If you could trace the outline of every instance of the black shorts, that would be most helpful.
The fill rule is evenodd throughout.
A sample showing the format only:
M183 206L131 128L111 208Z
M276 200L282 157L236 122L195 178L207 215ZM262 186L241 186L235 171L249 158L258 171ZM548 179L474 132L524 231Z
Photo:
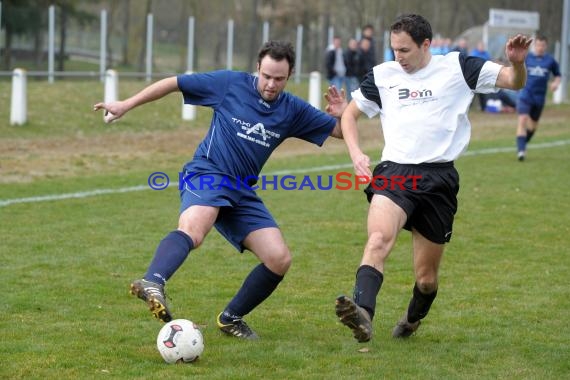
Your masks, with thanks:
M403 228L407 230L415 229L430 241L439 244L443 244L450 241L454 217L457 210L457 196L459 189L459 175L452 162L444 163L410 164L398 164L387 160L377 165L373 173L373 179L365 190L369 203L374 194L386 196L403 209L407 215L407 220Z

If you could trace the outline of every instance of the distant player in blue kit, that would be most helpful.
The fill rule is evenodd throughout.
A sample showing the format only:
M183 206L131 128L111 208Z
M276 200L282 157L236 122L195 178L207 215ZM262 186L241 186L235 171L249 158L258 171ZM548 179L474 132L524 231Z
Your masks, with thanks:
M365 190L369 204L367 222L368 237L356 276L353 296L340 295L335 301L335 311L337 316L359 342L366 342L372 338L372 324L376 309L376 300L384 280L385 263L391 252L402 229L411 231L415 281L408 306L391 333L394 338L407 338L413 334L427 315L438 292L438 272L446 243L451 239L459 189L459 175L453 163L467 148L470 138L470 125L467 115L474 94L494 92L499 88L521 89L526 79L525 59L531 40L521 34L509 39L505 47L505 54L510 63L508 67L477 57L469 57L456 51L443 55L431 55L430 50L432 31L429 22L421 15L409 14L398 17L390 27L390 43L396 60L376 65L352 95L352 99L342 115L342 131L356 174L380 179L371 183ZM371 171L369 157L359 148L357 119L364 114L370 118L379 114L385 142L380 161ZM416 188L410 182L403 188L385 186L381 178L391 178L392 176L419 177Z
M524 161L526 154L526 146L536 131L541 114L545 105L550 72L555 77L550 84L550 91L556 91L561 81L561 76L559 65L553 57L546 52L548 43L547 39L544 35L538 34L534 37L533 51L529 53L526 59L527 73L527 81L525 87L519 92L517 104L518 121L516 137L517 150L517 154L519 161Z
M208 133L198 147L192 160L184 166L184 186L181 192L181 203L178 228L167 235L160 243L144 277L131 283L130 292L146 302L154 316L165 323L173 318L165 299L164 286L186 259L190 251L199 247L213 226L239 251L249 250L257 256L261 263L250 272L237 293L217 318L217 325L222 332L242 339L255 339L259 337L242 318L269 297L283 279L291 264L291 254L276 222L258 195L252 189L253 183L242 184L243 179L257 177L269 156L286 138L295 137L320 146L330 136L342 138L339 118L347 103L343 94L332 87L325 96L329 102L326 114L303 100L283 91L294 68L295 53L291 43L268 41L259 51L257 61L257 76L248 73L225 70L166 78L150 85L135 95L123 101L94 104L94 110L103 109L113 115L111 119L117 119L133 108L176 91L182 92L185 103L210 107L214 110ZM208 187L201 186L201 178L208 176Z

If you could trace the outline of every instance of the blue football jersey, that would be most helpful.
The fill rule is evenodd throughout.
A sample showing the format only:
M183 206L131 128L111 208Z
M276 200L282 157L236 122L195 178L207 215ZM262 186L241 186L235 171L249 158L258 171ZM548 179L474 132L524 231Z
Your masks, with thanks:
M561 76L559 66L555 59L551 55L547 54L542 56L538 56L529 51L525 62L527 69L527 81L525 87L519 92L519 97L530 103L539 104L544 104L546 96L548 83L551 72L553 76Z
M321 146L335 127L336 119L321 111L299 98L283 91L275 101L268 102L263 99L257 89L258 78L250 73L222 70L211 72L177 76L178 86L183 95L185 104L189 104L212 107L213 115L208 133L199 145L190 164L191 169L197 169L244 178L248 176L257 176L273 151L288 137L296 137Z

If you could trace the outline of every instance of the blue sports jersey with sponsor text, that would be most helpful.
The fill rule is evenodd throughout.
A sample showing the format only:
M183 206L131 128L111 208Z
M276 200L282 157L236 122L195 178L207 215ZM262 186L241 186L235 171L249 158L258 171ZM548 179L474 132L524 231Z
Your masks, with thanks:
M192 168L244 178L248 176L257 176L273 151L288 137L295 137L321 146L332 131L337 120L290 93L282 92L275 101L267 102L261 97L257 89L258 78L250 73L225 70L177 76L178 86L184 97L184 103L211 107L214 111L208 133L199 145L195 153L193 161L189 164Z
M547 54L542 56L538 56L529 51L525 62L527 70L527 79L525 87L519 92L519 97L528 103L535 104L544 104L546 96L548 83L551 72L553 76L561 76L559 66L555 59L551 55Z

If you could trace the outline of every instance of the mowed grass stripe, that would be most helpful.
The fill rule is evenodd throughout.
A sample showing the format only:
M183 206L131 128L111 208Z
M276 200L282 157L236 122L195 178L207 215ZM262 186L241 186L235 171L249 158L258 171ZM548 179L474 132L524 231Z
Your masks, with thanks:
M56 194L10 199L0 200L0 208L14 204L42 202L84 198L103 195L150 190L150 187L145 185L139 185L129 187L102 189L70 193ZM261 174L268 176L275 176L295 174L321 172L343 169L352 167L352 163L346 163L335 165L328 165L315 167L281 170ZM515 147L500 147L498 148L488 148L469 151L465 152L462 156L473 156L502 153L515 152ZM568 145L570 144L570 140L560 140L549 142L529 145L529 149L533 150L550 148ZM178 186L178 181L170 182L169 187Z

